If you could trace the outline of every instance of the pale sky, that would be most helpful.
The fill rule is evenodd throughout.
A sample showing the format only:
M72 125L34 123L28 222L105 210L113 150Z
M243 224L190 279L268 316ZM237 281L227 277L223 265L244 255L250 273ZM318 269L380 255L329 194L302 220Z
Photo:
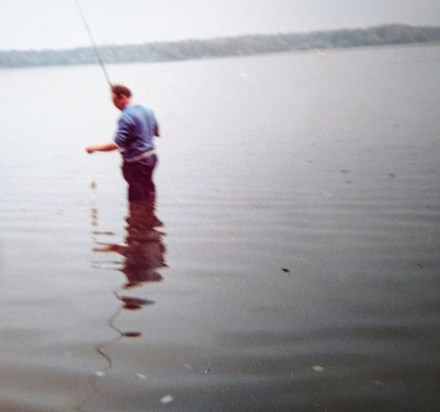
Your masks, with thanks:
M431 25L440 26L440 0L79 0L98 44L128 44L194 38L207 38L245 34L292 32L301 32L342 28L366 27L386 23L399 23L415 25ZM22 49L69 48L81 46L90 46L90 41L76 5L76 0L0 0L0 49Z

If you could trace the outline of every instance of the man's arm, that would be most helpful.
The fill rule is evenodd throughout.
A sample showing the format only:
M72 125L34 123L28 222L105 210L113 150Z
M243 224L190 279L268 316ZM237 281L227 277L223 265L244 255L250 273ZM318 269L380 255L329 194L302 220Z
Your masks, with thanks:
M91 154L97 151L105 152L108 151L112 151L118 149L118 146L113 142L107 142L109 143L105 143L96 145L91 145L86 147L86 149L87 153Z

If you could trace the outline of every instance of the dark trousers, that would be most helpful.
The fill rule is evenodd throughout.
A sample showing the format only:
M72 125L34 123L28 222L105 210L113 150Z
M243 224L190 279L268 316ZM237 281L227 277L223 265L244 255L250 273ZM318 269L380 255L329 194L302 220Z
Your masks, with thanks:
M122 171L124 179L128 182L128 200L131 202L135 202L149 199L154 201L155 195L155 186L153 180L153 172L157 162L157 156L154 154L147 158L137 162L124 162L122 166Z

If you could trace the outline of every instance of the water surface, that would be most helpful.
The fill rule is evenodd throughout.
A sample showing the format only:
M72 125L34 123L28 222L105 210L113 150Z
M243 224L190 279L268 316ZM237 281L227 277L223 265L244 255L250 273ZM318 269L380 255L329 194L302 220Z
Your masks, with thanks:
M0 204L0 409L11 411L118 411L173 410L179 411L406 410L439 410L438 384L440 228L439 159L440 47L399 47L287 54L204 61L109 66L110 78L132 86L137 100L154 107L165 137L158 143L160 161L156 176L158 199L143 212L140 224L127 203L117 153L85 155L86 144L111 139L118 114L111 104L100 68L92 66L1 71L2 193Z

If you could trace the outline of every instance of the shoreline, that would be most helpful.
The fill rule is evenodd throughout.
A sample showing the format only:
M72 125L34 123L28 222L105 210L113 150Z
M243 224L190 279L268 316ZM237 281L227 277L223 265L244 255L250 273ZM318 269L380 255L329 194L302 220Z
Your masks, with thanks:
M220 58L255 56L279 53L311 51L320 51L385 46L416 45L440 45L440 27L422 27L394 24L390 24L362 29L347 29L301 33L293 33L262 35L253 35L217 38L206 40L198 40L194 39L172 42L160 42L139 44L98 46L100 56L105 64L158 63L181 61L209 60ZM96 55L92 47L80 47L71 49L17 50L0 50L0 69L9 68L77 66L97 64Z

